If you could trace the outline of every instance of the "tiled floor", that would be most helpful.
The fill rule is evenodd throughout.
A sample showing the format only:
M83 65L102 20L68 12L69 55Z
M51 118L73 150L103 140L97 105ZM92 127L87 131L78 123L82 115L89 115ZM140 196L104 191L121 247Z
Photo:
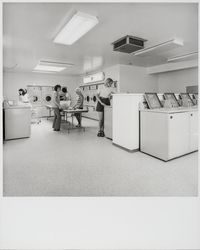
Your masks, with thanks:
M32 133L31 138L8 141L4 142L4 195L7 196L197 196L197 172L198 164L197 160L198 156L197 152L168 162L164 162L142 153L138 152L134 153L130 153L112 144L111 140L97 137L97 122L87 119L83 119L83 125L87 127L85 132L74 130L68 134L64 128L59 132L52 131L52 121L43 119L41 124L32 125Z

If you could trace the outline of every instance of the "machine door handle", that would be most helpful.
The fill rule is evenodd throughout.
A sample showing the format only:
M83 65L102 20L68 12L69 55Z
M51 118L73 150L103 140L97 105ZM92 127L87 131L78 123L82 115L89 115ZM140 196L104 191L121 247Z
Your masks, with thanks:
M170 119L174 118L172 117L174 116L170 116Z
M192 116L193 116L193 114L189 114Z

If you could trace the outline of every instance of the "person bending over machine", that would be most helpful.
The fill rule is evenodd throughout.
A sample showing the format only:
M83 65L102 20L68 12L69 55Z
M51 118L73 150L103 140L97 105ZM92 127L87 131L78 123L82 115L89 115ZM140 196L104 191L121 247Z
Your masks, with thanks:
M111 94L115 92L112 91L112 87L113 81L111 78L107 78L104 84L104 85L99 86L99 88L97 92L97 98L98 102L96 108L97 113L98 111L99 121L99 130L97 136L99 137L103 137L105 136L104 131L104 107L106 106L110 106L110 104Z

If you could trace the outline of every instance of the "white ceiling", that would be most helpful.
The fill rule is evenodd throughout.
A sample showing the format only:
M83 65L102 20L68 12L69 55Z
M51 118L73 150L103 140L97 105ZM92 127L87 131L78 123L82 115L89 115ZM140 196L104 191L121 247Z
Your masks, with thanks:
M198 3L3 3L3 40L4 44L3 53L4 70L8 70L15 66L17 67L13 71L31 72L40 59L49 59L66 61L76 65L58 74L77 75L96 71L105 67L120 63L125 64L131 64L146 67L166 63L166 58L194 52L198 50ZM53 39L56 33L67 17L74 10L81 11L95 15L99 18L99 24L90 31L83 37L71 46L60 45L53 43ZM158 56L140 57L129 54L113 51L111 43L125 35L131 35L140 37L148 40L144 46L151 46L163 42L175 37L183 39L184 46L164 53Z

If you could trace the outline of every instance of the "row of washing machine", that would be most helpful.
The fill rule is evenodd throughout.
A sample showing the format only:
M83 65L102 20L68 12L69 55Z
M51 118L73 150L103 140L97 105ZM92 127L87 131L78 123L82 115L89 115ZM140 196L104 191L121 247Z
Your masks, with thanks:
M51 105L53 97L54 86L40 86L28 85L27 88L27 92L29 96L30 102L35 109L37 109L38 115L40 117L45 117L49 115L46 105ZM66 87L64 86L63 85L61 96L65 94Z
M88 118L98 120L98 113L96 111L97 97L96 97L98 89L101 84L97 84L95 85L85 86L81 86L82 91L84 98L84 107L85 105L88 109L88 113L85 113L84 116Z
M97 120L98 120L98 113L94 110L96 110L97 101L97 97L96 97L98 90L99 86L100 86L105 83L97 83L99 84L89 85L79 86L81 87L84 98L84 106L87 106L89 111L89 112L84 114L85 117L91 118ZM117 82L115 81L112 87L114 92L117 92Z
M95 107L97 103L97 99L96 97L98 90L99 86L100 86L105 83L100 83L102 84L97 84L86 86L88 85L81 86L82 91L84 96L84 105L90 107ZM112 87L114 92L117 92L117 83L115 80Z
M95 107L97 103L97 99L96 97L98 89L98 86L100 85L94 85L90 86L85 86L81 87L83 93L84 99L84 105L86 106Z
M51 104L53 95L54 87L50 86L34 86L30 85L28 86L27 87L27 92L29 96L31 104L35 106L45 105L49 105ZM61 90L62 90L60 99L62 100L62 96L65 95L67 87L63 86Z
M49 86L27 86L27 93L28 93L31 104L35 106L46 105L51 104L53 92L53 87Z

